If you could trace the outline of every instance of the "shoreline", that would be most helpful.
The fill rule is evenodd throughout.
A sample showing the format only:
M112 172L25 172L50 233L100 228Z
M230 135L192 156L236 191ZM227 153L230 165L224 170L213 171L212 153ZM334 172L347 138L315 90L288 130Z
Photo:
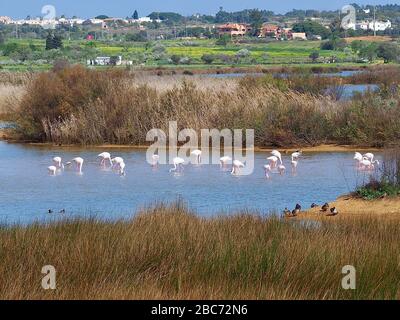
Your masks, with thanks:
M292 153L300 149L304 152L310 153L333 152L345 152L368 151L381 151L383 148L349 145L333 144L323 144L315 146L297 147L254 147L254 152L259 153L266 153L276 149L280 150L284 154ZM29 142L7 139L6 131L0 129L0 140L8 143L25 145L26 146L41 148L58 149L109 149L142 150L148 149L151 145L124 145L112 144L90 145L85 146L72 144L70 145L59 145L48 142L41 143L35 142ZM242 148L241 151L252 150L250 149Z
M326 216L327 213L323 213L320 211L320 207L311 209L300 213L298 217L288 219L298 220L329 221L336 221L344 219L362 219L375 218L387 220L393 220L400 221L400 197L387 197L382 199L366 200L350 195L342 195L328 205L331 208L336 207L339 213L337 216Z

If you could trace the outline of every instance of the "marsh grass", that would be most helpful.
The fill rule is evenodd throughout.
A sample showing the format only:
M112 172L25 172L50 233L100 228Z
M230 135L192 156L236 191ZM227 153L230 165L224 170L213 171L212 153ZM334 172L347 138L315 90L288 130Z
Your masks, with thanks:
M157 128L168 132L168 121L177 121L179 129L190 128L199 131L203 129L255 129L255 146L264 147L314 146L323 143L335 143L381 147L397 143L400 137L400 114L399 95L396 90L388 94L369 93L347 102L335 101L340 95L341 82L335 78L315 77L306 74L285 79L276 79L268 74L261 78L247 77L237 80L222 80L175 76L148 78L121 70L91 71L78 66L40 74L27 84L25 94L15 105L14 119L18 125L16 134L19 139L32 141L87 145L100 144L114 144L147 145L146 135L149 130ZM321 96L326 87L336 83L332 96Z
M0 84L0 120L4 120L11 119L15 113L21 98L25 93L25 87L21 85L4 84Z
M0 228L0 298L5 299L400 299L399 271L400 235L398 231L398 223L373 219L340 220L324 222L318 227L284 221L273 217L266 217L246 212L235 215L201 219L180 203L169 206L161 205L143 210L130 221L102 222L95 219L65 221L45 225L35 224L26 227L18 226ZM41 287L41 268L45 265L54 265L57 273L57 290L44 291ZM354 265L357 271L357 290L345 290L341 289L342 269L346 265Z

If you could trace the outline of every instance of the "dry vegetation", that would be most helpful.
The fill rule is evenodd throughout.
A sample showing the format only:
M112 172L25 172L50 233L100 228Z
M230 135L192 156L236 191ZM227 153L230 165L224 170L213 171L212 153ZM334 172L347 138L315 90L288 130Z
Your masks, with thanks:
M236 216L202 219L192 214L180 203L169 207L159 206L141 213L130 221L120 222L101 222L94 219L55 223L48 225L39 225L4 227L0 229L0 298L5 299L341 299L400 299L399 271L400 239L397 222L381 221L371 218L360 220L338 219L322 222L321 226L242 213ZM57 270L57 290L44 291L41 287L41 267L51 264ZM355 265L357 272L357 289L348 291L341 288L342 266Z
M369 94L349 102L335 101L344 81L336 78L314 77L309 74L301 74L285 79L275 79L270 74L263 77L225 80L178 76L146 77L122 71L92 71L76 66L38 75L26 85L26 93L21 100L15 99L14 108L18 110L14 115L20 129L16 137L23 140L42 141L65 144L124 144L143 145L148 131L154 128L167 129L169 121L177 121L180 129L191 128L198 130L205 128L255 128L255 145L261 147L269 146L284 147L292 145L312 146L324 143L335 143L381 147L396 143L400 137L400 124L397 120L400 115L398 86L400 75L398 68L377 70L361 76L358 81L377 82L382 84L381 94ZM331 98L320 95L328 85L337 85ZM390 81L386 80L389 73Z
M15 108L25 93L25 89L23 85L0 84L0 119L5 119L12 118L12 115L15 114Z

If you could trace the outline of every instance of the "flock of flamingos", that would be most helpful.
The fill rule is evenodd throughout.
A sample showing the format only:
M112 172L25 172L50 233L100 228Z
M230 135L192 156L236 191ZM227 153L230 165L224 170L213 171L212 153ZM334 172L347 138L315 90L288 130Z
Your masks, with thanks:
M285 165L283 164L281 152L277 150L273 150L270 157L267 158L268 164L264 165L264 173L266 178L270 179L270 173L275 170L282 175L285 173L286 169ZM50 175L56 175L58 171L70 166L75 165L77 171L81 174L84 162L84 158L77 157L64 164L61 157L53 157L53 164L47 168ZM356 151L354 158L358 170L365 171L373 171L379 165L379 161L375 159L374 154L370 153L362 154ZM126 166L123 158L119 157L112 158L110 153L104 152L97 156L100 160L100 166L106 166L108 162L112 169L116 170L120 176L125 176L125 168ZM245 167L244 163L238 160L234 160L228 156L224 156L220 158L220 164L221 168L227 168L231 163L232 167L231 174L236 175L240 174L241 169ZM170 172L181 172L185 163L185 160L179 157L173 158L173 168L170 169ZM299 150L291 154L291 164L292 172L296 171L299 163L299 159L303 152ZM201 164L201 150L193 150L190 155L196 156L197 164ZM159 155L152 155L152 166L158 166L159 162Z

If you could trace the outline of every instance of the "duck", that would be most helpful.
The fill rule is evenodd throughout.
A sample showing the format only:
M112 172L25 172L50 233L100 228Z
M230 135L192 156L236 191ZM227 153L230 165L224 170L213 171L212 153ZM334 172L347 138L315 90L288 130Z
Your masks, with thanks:
M294 209L292 212L292 216L295 217L300 213L300 210L298 209Z
M326 203L321 207L321 211L324 212L328 211L329 207L329 205L330 204Z
M316 203L312 203L311 206L312 209L315 208L319 207L318 206Z
M302 211L301 210L302 208L300 204L296 204L295 209L296 210Z
M48 214L52 214L53 212L53 210L49 209L48 212Z
M291 217L291 213L292 214L290 210L286 207L284 211L283 212L284 217Z
M337 211L336 207L334 207L330 209L330 211L331 213L327 215L330 216L335 216L339 214L338 209Z

